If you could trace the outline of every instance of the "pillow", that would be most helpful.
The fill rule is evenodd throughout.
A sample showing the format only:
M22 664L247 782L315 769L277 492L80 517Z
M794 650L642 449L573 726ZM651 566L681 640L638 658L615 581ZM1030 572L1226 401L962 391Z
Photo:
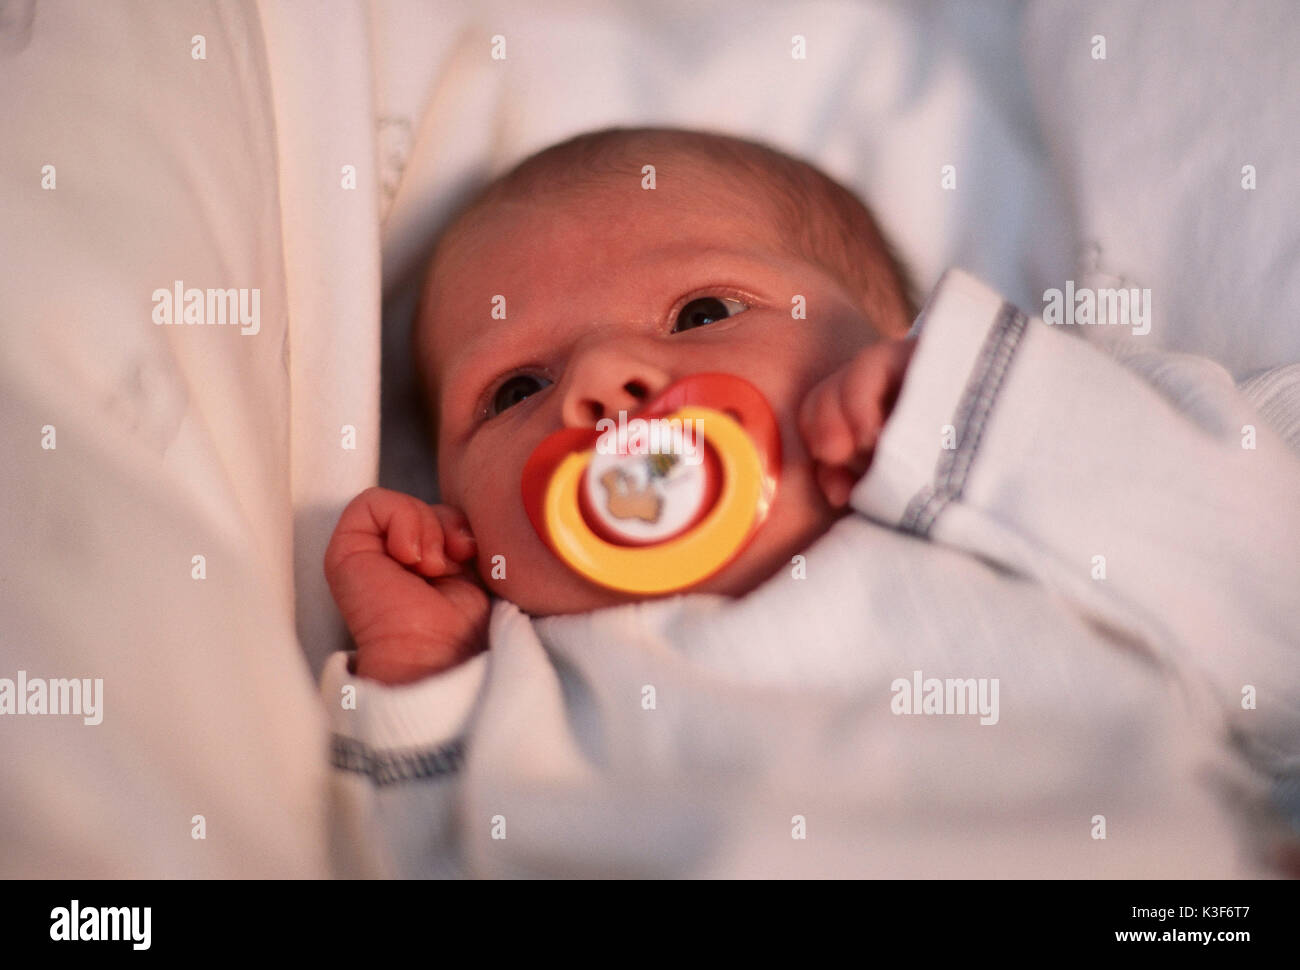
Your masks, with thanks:
M1246 6L1215 0L1108 0L1082 5L1060 0L1040 0L1029 7L1022 42L1039 120L1064 183L1069 185L1077 252L1073 271L1049 285L1064 291L1066 278L1086 287L1133 287L1150 290L1150 333L1141 337L1127 327L1081 327L1085 336L1103 340L1149 340L1161 347L1213 357L1239 379L1266 368L1300 362L1300 221L1296 217L1296 186L1300 184L1300 132L1295 123L1295 92L1300 89L1300 20L1289 0L1258 0ZM1042 313L1041 295L1028 308Z

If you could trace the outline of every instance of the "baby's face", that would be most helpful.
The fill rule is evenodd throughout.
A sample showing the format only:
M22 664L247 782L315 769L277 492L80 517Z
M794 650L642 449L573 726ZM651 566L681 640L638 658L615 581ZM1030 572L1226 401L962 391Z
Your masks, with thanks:
M526 461L543 438L564 427L594 428L600 417L629 416L667 385L687 375L717 371L745 378L763 392L780 426L782 463L777 495L767 519L743 553L697 590L739 595L776 573L838 517L821 495L796 423L800 403L815 383L880 336L845 290L822 270L785 253L760 200L738 196L726 179L694 165L689 177L661 178L657 189L597 187L563 191L558 197L497 203L482 212L442 255L425 304L432 315L421 354L439 395L438 459L442 500L464 511L478 542L478 570L492 592L537 615L586 611L633 598L589 583L563 565L534 532L521 499L520 480ZM791 316L796 295L806 302L806 320ZM505 297L505 319L493 318L494 297ZM492 577L495 556L504 556L504 578ZM906 320L886 326L891 336L902 336Z

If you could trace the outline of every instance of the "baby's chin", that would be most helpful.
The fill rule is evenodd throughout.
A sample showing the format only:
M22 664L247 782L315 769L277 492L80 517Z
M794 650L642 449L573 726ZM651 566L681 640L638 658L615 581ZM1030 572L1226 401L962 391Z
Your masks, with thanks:
M840 518L845 514L844 510L836 511L821 501L808 504L798 516L786 505L778 516L774 514L737 558L714 577L697 587L695 591L718 593L735 597L746 595L778 575L794 568L794 557L804 552Z

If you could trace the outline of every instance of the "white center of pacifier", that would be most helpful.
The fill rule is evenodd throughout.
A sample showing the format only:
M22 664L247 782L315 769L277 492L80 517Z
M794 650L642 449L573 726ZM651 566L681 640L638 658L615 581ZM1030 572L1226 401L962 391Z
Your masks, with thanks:
M670 538L684 529L699 513L706 494L706 469L699 459L699 449L687 449L679 428L674 435L665 435L667 446L656 452L620 453L598 447L587 469L583 481L587 506L606 530L618 538L635 543L654 543Z

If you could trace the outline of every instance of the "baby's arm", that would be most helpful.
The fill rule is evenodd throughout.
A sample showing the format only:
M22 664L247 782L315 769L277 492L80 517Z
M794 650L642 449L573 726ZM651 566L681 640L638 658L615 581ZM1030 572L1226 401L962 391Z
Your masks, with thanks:
M344 510L326 551L325 571L333 596L357 645L356 674L388 684L409 683L459 664L485 648L489 597L461 564L474 557L475 542L462 513L447 506L431 506L411 496L381 488L370 488L360 494Z
M336 875L358 877L442 877L462 874L453 831L458 777L463 765L465 732L486 673L487 594L469 578L465 564L474 554L474 544L462 515L446 506L430 506L402 493L375 488L362 493L344 510L326 553L326 570L332 592L357 645L356 670L349 669L347 652L330 657L321 679L321 694L332 728L333 849Z
M1056 589L1090 620L1119 634L1197 687L1210 689L1230 722L1248 732L1276 764L1300 744L1300 460L1246 403L1221 367L1203 359L1151 350L1119 359L1078 337L1017 313L980 282L955 271L949 275L925 316L898 400L887 422L874 415L898 356L887 343L868 349L876 364L856 362L865 385L848 394L814 390L802 423L812 454L839 470L871 463L850 494L854 508L876 520L933 541L955 546ZM853 457L844 461L844 428L856 429ZM828 470L828 499L845 495Z

